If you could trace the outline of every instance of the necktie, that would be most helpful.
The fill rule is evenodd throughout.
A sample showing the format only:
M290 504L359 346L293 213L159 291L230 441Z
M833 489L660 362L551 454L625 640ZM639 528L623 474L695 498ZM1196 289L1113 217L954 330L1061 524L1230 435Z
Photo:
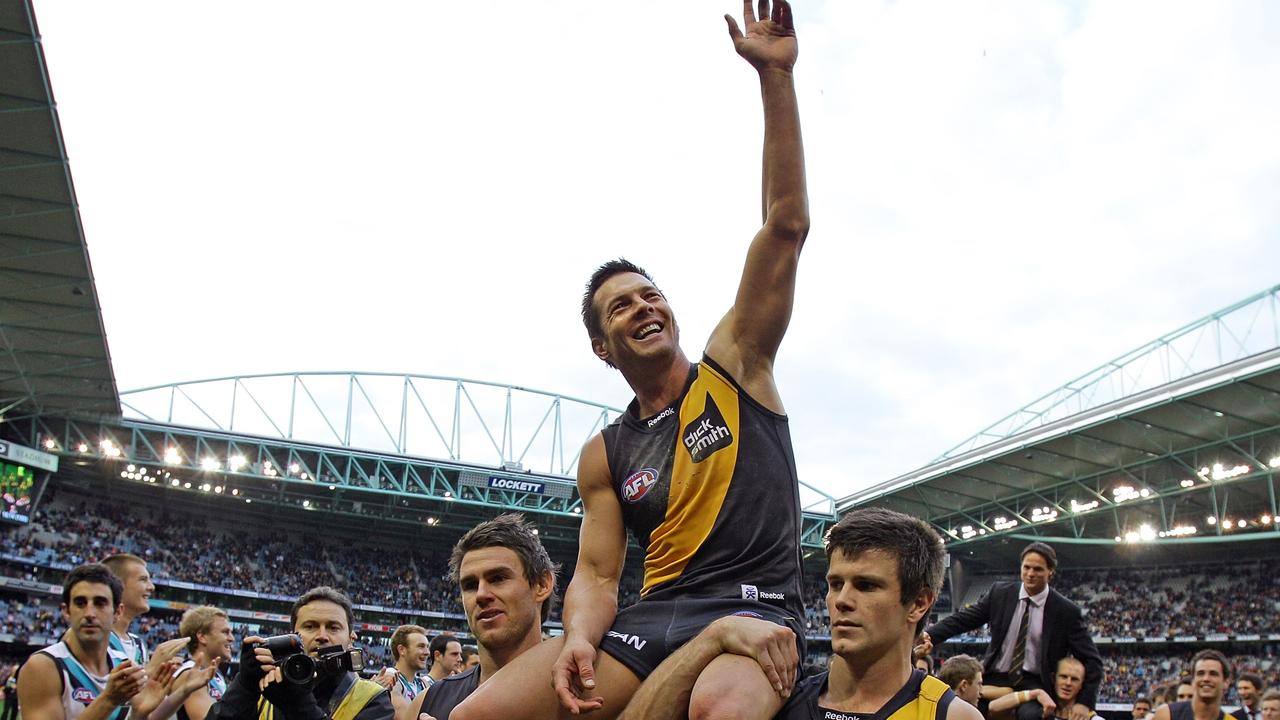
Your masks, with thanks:
M1012 686L1017 686L1021 679L1026 653L1026 645L1031 607L1031 598L1024 598L1022 615L1019 625L1009 670L1009 680Z

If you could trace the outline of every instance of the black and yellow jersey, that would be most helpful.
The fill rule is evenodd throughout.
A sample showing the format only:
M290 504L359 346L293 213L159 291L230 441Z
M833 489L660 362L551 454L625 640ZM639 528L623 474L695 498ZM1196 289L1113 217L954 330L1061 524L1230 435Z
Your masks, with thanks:
M925 675L921 670L913 670L908 681L893 697L874 713L858 713L835 710L822 706L820 700L827 690L829 673L823 672L807 678L797 685L790 698L773 720L945 720L950 703L957 698L947 685L933 676Z
M645 552L641 601L686 598L736 598L759 601L784 609L795 618L802 619L799 488L787 418L762 407L710 358L705 357L692 368L685 390L672 406L649 418L639 418L637 402L603 431L609 469L626 525Z

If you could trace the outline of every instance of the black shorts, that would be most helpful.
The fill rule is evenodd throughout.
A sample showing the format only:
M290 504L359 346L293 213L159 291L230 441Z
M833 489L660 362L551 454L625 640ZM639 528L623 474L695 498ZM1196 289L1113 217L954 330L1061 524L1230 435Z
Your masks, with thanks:
M798 621L774 606L749 600L730 599L689 598L669 601L641 601L618 612L613 625L602 640L600 648L644 680L669 656L717 619L731 615L743 615L767 620L796 631L798 657L804 661L804 638Z

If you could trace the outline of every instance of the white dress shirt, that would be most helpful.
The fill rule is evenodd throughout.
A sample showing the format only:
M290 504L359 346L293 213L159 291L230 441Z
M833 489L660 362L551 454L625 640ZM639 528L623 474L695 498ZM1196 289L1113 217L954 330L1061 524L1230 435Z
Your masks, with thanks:
M997 669L1007 672L1012 670L1009 666L1012 661L1019 628L1028 597L1031 601L1023 669L1023 674L1039 675L1039 653L1043 627L1044 607L1050 591L1048 587L1033 596L1028 594L1025 585L1020 585L1018 603L1013 615L1011 624L1005 636Z

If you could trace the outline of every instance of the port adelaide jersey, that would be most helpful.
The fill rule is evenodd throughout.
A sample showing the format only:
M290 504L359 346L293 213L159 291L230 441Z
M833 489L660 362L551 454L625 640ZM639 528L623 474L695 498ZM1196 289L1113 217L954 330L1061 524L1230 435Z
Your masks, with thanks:
M803 617L801 600L800 511L797 476L786 416L769 411L746 394L712 359L705 357L693 367L683 395L672 405L651 418L637 418L637 402L603 431L612 482L627 526L645 552L642 601L700 597L754 599L789 611L796 620Z

